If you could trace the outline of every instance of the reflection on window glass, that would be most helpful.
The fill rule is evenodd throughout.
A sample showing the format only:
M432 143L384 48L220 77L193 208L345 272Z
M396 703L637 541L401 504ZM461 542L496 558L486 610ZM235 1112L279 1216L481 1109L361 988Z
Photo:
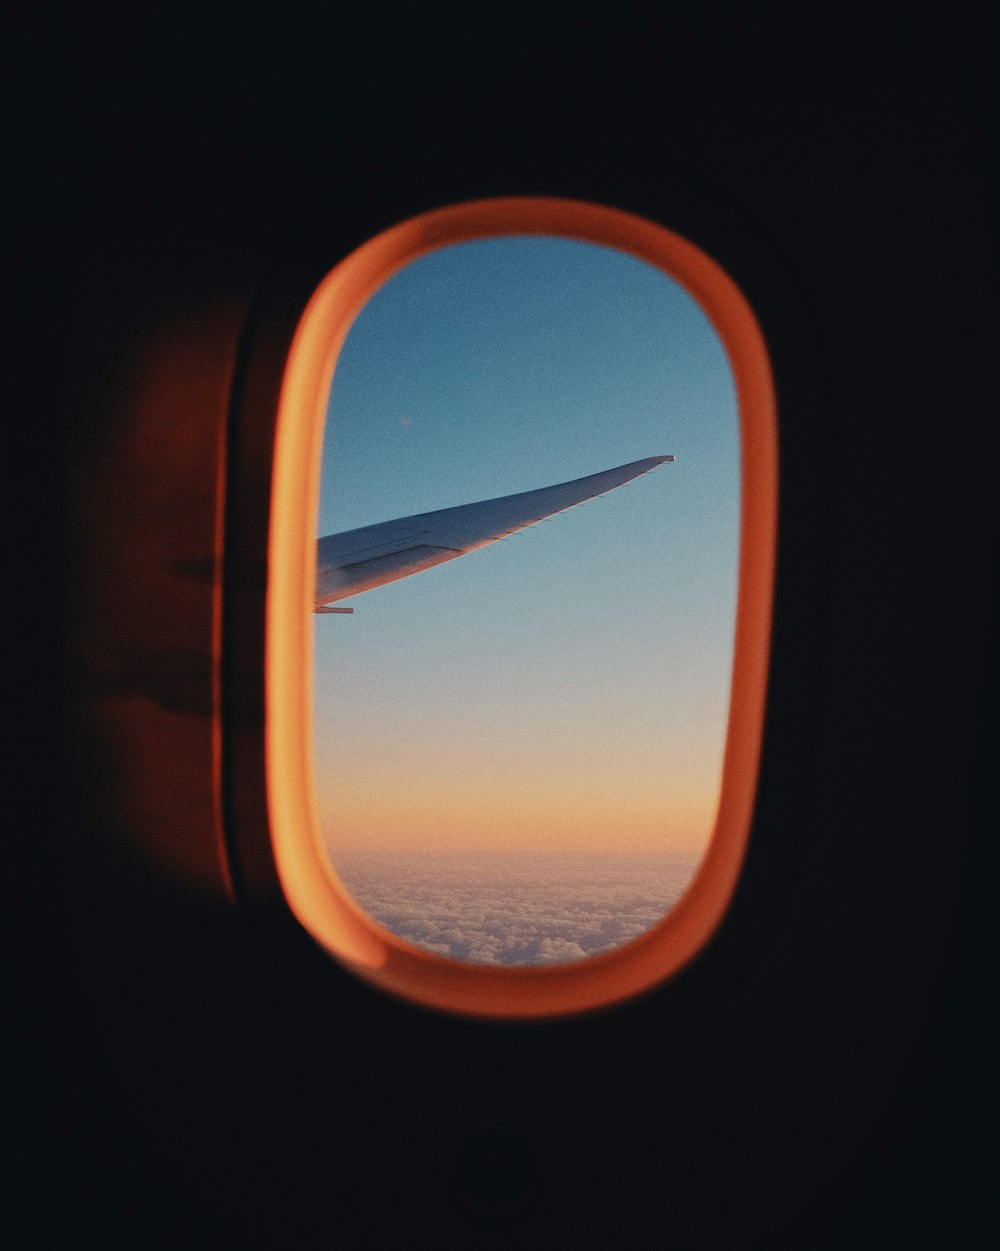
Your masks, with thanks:
M407 266L376 293L356 320L337 362L324 441L319 529L314 695L314 754L319 819L331 861L358 903L383 927L427 950L459 960L526 965L573 961L617 947L655 924L684 893L712 832L718 798L731 678L739 532L739 426L732 378L721 342L690 295L659 271L616 250L561 239L521 237L477 241L441 249Z

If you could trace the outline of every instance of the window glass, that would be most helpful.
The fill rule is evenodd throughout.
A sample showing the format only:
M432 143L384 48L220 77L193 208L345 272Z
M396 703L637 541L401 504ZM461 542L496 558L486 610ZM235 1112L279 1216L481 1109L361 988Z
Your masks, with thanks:
M575 961L620 946L658 922L680 898L705 850L716 815L729 706L738 567L740 487L739 426L733 380L721 342L694 299L658 269L614 249L557 238L509 237L447 246L412 263L388 280L359 313L337 361L324 438L319 523L318 597L329 611L314 617L314 769L320 826L334 869L359 904L383 927L424 949L461 961L530 965ZM572 482L631 465L627 477L594 480L592 498L567 509L574 490L442 519L422 515ZM460 556L456 551L549 510L554 514ZM413 517L423 520L375 531L367 527Z

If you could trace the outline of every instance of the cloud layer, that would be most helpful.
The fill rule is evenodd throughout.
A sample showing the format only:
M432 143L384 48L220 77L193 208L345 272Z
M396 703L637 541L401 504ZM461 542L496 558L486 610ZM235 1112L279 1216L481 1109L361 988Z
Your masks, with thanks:
M496 854L469 855L374 853L345 855L333 858L338 874L359 904L383 927L424 949L458 960L485 964L534 965L572 962L618 947L651 928L675 905L693 876L699 858L690 856L635 856Z

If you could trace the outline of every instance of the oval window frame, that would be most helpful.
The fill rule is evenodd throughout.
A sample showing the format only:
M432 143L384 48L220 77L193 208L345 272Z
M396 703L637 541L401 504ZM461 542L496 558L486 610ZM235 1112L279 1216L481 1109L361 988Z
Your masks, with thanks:
M668 229L624 210L557 198L507 197L462 203L421 214L378 234L339 263L318 285L299 321L285 365L278 406L272 478L265 635L265 777L272 851L283 893L298 922L339 962L386 991L425 1006L473 1016L514 1019L558 1016L593 1010L635 996L668 979L696 956L719 926L734 891L744 856L753 810L764 721L777 532L778 443L774 385L764 337L748 302L730 276L698 247ZM312 603L322 441L333 374L345 337L363 304L398 270L431 250L480 239L521 235L558 236L622 250L679 282L702 308L723 343L734 378L740 425L741 492L739 558L731 696L718 811L707 849L684 897L649 931L619 948L572 964L502 967L461 962L422 950L382 928L358 906L338 878L320 839L312 771Z

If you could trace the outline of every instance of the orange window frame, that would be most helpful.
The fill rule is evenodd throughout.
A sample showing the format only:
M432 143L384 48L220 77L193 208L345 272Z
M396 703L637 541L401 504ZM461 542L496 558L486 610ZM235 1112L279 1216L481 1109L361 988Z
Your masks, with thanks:
M629 212L587 203L551 198L517 197L468 202L422 214L376 236L337 265L316 289L299 322L284 370L277 417L271 501L265 655L265 765L269 825L276 868L287 903L306 930L341 963L384 990L429 1007L482 1017L533 1018L585 1012L640 994L667 979L698 955L720 923L737 884L752 818L765 710L776 541L778 466L776 409L772 373L762 332L744 295L720 266L685 238ZM340 881L320 839L312 771L312 607L322 439L334 369L345 337L363 304L399 269L434 249L479 239L514 235L557 236L622 250L666 273L685 287L707 315L725 347L735 383L741 434L741 497L738 587L731 696L718 811L706 852L684 897L654 928L620 948L576 963L541 967L497 967L463 963L423 951L381 927L357 905Z

